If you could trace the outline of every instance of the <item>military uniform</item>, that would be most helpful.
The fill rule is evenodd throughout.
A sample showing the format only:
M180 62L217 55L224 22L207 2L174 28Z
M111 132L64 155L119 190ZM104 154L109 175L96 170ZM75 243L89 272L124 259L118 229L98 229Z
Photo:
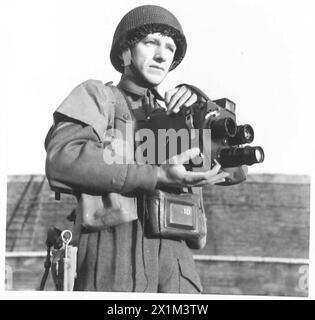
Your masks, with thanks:
M90 80L75 88L56 111L54 115L54 125L48 134L45 144L47 152L46 173L51 185L55 187L66 187L85 193L104 195L112 192L123 194L134 194L134 207L138 213L138 219L129 223L125 223L99 231L89 231L81 227L78 218L75 237L78 247L77 277L74 290L101 291L156 292L199 293L202 289L200 280L195 267L191 252L184 241L163 239L150 239L144 233L142 220L143 210L139 196L145 192L154 190L157 182L157 167L153 165L133 164L106 164L103 159L103 149L102 140L108 129L110 116L106 111L108 99L104 86L100 81ZM144 101L147 96L148 90L138 85L131 79L123 75L118 87L124 91L135 118L144 116ZM126 121L127 116L121 118L114 121Z

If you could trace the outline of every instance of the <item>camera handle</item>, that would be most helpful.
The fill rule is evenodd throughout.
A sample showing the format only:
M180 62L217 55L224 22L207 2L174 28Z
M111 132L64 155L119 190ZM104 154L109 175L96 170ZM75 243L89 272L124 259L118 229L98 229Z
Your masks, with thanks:
M195 86L184 83L179 85L176 87L184 86L188 87L190 89L196 93L196 94L200 96L206 100L206 102L211 101L211 100L202 90Z
M186 86L199 96L206 100L204 101L207 102L211 101L209 97L201 90L198 87L184 83L177 86L176 87ZM190 130L194 128L193 124L192 113L192 109L190 108L183 108L185 109L184 112L186 123L186 124L189 129Z
M209 169L213 168L212 167L211 154L211 145L207 143L203 144L203 153L200 154L201 157L204 158L204 168ZM212 100L201 90L198 87L184 83L179 85L177 87L181 86L185 86L192 90L194 92L200 97L202 97L205 101L206 104ZM192 112L191 108L185 108L185 116L186 124L189 129L190 130L194 128L193 125ZM207 141L211 141L211 134L210 130L203 130L203 138ZM195 131L191 131L192 133ZM204 129L206 128L201 128Z

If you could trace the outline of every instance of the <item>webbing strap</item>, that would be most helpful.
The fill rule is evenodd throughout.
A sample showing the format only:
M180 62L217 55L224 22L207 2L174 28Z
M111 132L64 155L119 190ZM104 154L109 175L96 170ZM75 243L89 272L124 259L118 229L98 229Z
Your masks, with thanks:
M133 117L133 116L130 109L131 109L127 100L127 99L124 94L120 89L115 86L108 86L108 88L110 88L114 96L115 100L115 114L120 117L124 117L124 114L128 114L130 121Z
M50 245L47 245L47 253L44 265L44 268L45 270L41 280L40 285L38 290L43 291L45 287L46 282L49 274L49 270L51 266L50 251L51 248Z
M131 111L131 108L125 96L122 91L111 83L108 83L104 85L106 92L107 101L106 106L106 111L104 108L103 112L109 114L109 129L116 129L121 130L124 134L125 130L125 127L115 128L115 117L126 120L124 121L132 123L133 115ZM103 134L103 141L105 137Z

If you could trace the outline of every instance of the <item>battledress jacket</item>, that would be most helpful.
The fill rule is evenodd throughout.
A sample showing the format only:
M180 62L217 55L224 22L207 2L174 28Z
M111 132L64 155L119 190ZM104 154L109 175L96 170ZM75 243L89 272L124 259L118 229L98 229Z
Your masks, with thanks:
M149 292L177 292L196 293L201 292L202 288L195 266L191 252L184 241L163 239L149 239L144 234L141 219L122 224L99 231L92 232L80 227L76 227L75 241L78 246L77 269L77 277L74 290L102 291ZM102 158L103 146L101 142L109 126L109 116L106 111L106 102L108 98L102 82L97 80L88 80L75 88L63 102L54 114L54 124L46 137L45 146L47 152L46 165L46 174L51 186L65 186L82 192L103 195L113 192L122 194L133 193L141 193L154 190L157 182L157 169L156 165L132 164L106 164ZM123 90L132 108L133 114L137 117L143 113L142 101L147 89L138 86L124 75L118 85ZM135 198L134 207L129 210L138 210L138 216L141 216L140 207ZM114 121L127 121L128 115L124 114Z

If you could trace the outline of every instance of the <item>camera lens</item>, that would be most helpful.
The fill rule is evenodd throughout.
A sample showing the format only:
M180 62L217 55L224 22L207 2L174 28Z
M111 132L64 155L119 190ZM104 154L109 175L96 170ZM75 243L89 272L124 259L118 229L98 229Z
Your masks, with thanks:
M256 163L260 163L264 161L264 153L262 148L260 147L255 147L255 153Z
M226 168L231 167L235 167L243 165L251 165L256 163L260 163L264 161L264 152L262 148L258 146L254 147L247 146L242 148L238 147L234 147L226 148L220 150L218 156L218 160L222 167Z
M237 126L235 122L232 118L222 118L212 122L211 125L212 135L217 138L230 137L234 137L237 131Z
M251 125L245 124L247 125L243 125L237 126L237 131L235 136L230 138L229 139L228 141L230 145L237 145L241 144L250 143L254 140L254 131Z

